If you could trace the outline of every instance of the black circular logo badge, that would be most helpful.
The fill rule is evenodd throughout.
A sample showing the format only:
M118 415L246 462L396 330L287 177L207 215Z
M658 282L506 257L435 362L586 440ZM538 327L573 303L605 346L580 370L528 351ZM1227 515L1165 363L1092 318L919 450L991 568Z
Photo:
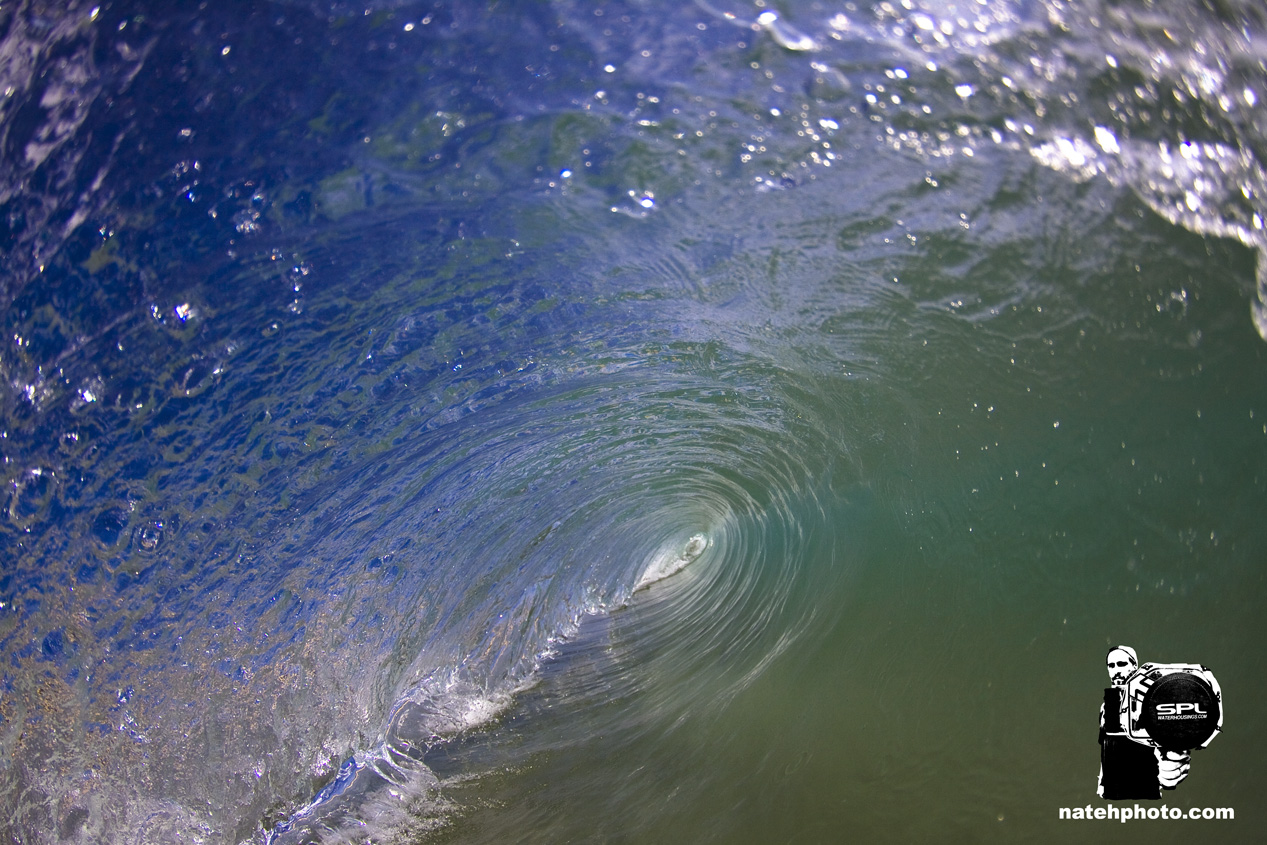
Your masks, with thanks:
M1184 672L1174 672L1159 679L1144 696L1140 724L1147 730L1150 737L1164 750L1185 751L1200 747L1207 742L1218 729L1220 713L1220 703L1211 686L1202 677Z

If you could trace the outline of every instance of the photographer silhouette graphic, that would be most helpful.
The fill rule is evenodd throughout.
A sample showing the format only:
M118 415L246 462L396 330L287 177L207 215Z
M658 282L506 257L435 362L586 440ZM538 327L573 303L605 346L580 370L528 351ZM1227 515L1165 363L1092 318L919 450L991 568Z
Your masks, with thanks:
M1192 750L1206 747L1222 728L1222 695L1212 672L1199 664L1139 664L1134 648L1120 644L1109 650L1105 662L1112 686L1106 689L1100 715L1101 765L1097 793L1108 800L1160 799L1162 789L1174 789L1190 772Z

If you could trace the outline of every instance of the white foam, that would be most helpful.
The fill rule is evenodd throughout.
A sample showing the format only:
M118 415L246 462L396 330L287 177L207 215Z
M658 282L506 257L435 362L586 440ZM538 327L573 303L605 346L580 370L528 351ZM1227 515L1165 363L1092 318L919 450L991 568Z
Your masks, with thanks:
M665 579L679 572L700 557L711 544L711 539L703 533L698 533L691 536L682 547L673 547L661 550L650 562L644 570L634 587L635 592L644 588L651 584Z

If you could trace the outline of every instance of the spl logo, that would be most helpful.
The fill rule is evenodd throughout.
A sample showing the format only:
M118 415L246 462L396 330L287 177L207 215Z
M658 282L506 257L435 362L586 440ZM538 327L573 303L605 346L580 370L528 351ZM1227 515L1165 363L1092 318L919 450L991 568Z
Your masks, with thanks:
M1166 750L1187 751L1207 746L1222 727L1221 693L1212 673L1203 666L1190 664L1145 664L1140 668L1139 677L1128 680L1127 687L1133 704L1139 700L1139 717L1129 731L1137 741L1146 738L1148 742Z
M1156 705L1155 718L1160 719L1205 719L1210 715L1198 702L1181 702L1177 703L1161 703Z
M1200 664L1160 663L1139 664L1134 650L1126 645L1111 648L1106 659L1110 682L1100 714L1101 768L1097 791L1105 799L1160 799L1162 789L1173 789L1189 774L1192 751L1207 747L1223 728L1222 692L1212 672Z

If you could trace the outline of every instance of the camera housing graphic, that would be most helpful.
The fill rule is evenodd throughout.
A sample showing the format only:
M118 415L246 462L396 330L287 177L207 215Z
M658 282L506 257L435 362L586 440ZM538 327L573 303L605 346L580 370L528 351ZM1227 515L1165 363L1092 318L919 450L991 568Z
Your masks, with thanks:
M1116 719L1118 730L1137 742L1167 751L1182 752L1207 747L1223 728L1223 705L1220 687L1212 672L1200 664L1162 663L1145 663L1137 668L1127 679L1118 697Z

